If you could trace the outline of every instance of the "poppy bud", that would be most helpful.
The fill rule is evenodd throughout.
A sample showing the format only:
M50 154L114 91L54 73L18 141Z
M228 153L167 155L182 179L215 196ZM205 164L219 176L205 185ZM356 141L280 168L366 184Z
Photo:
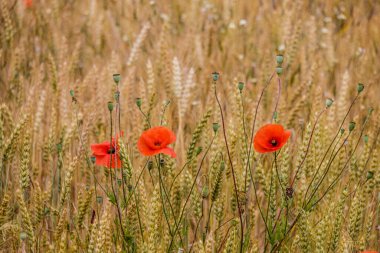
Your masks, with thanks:
M196 156L198 156L202 151L202 147L197 147L195 151Z
M26 232L21 232L20 234L20 238L21 240L25 240L27 237L27 236Z
M153 163L154 162L150 161L148 163L148 169L150 172L153 168Z
M110 100L108 103L108 108L111 113L113 110L113 104Z
M367 180L372 179L374 175L374 172L372 171L368 171L367 174Z
M113 74L113 79L116 84L118 84L120 81L120 74L116 73L118 74Z
M212 75L213 81L217 81L219 78L219 73L217 72L213 72Z
M97 195L96 200L98 204L102 204L103 202L103 197L102 196L98 196Z
M204 186L202 189L202 198L207 198L209 194L209 190L207 186Z
M91 158L90 158L92 163L95 163L96 159L96 157L95 156L91 156Z
M244 83L243 82L239 82L238 84L238 88L241 92L242 91L244 87Z
M276 67L276 73L279 75L281 75L283 71L283 68L281 67Z
M354 122L350 122L349 125L349 131L352 132L354 130L356 123Z
M141 109L142 101L142 99L140 98L136 98L136 105L139 106L137 107Z
M279 66L282 64L284 59L283 55L277 55L276 57L276 61Z
M361 93L364 89L364 85L362 83L358 83L357 88L358 93Z
M330 106L332 105L334 101L330 98L327 98L325 102L326 108L332 107Z
M365 135L363 138L365 143L367 144L369 139L368 135Z
M341 128L340 131L341 135L343 135L345 131L345 129Z
M164 167L165 161L162 157L160 160L160 164L161 168L163 165Z
M213 130L215 134L218 130L220 126L219 123L215 122L217 123L213 123Z
M70 92L71 97L74 97L74 90L71 89Z

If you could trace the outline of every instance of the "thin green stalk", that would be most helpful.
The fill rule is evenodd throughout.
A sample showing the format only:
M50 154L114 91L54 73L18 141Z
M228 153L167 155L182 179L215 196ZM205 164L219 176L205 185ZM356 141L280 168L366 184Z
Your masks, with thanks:
M190 190L190 191L187 197L184 205L181 211L179 220L177 225L171 238L167 253L168 252L170 252L176 233L178 232L179 226L181 223L186 206L190 198L192 192L196 183L196 181L201 169L206 156L212 145L216 136L216 133L214 133L214 135L208 147L203 156L200 164L198 170L191 187Z

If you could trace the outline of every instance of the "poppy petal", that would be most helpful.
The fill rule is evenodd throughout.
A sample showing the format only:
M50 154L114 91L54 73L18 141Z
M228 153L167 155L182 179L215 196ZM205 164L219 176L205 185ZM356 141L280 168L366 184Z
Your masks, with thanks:
M176 154L172 148L163 148L165 149L161 149L160 152L161 153L163 153L169 155L173 158L177 157L176 156Z
M108 162L107 156L109 155L103 155L101 156L96 156L96 160L95 161L96 165L101 166L107 166L107 160Z
M104 155L108 154L108 150L110 149L110 143L108 142L102 142L104 143L97 144L93 144L91 145L91 149L93 153L93 155L97 156L98 155Z
M254 146L255 150L259 153L264 153L271 152L269 151L258 143L256 142L254 142Z
M291 135L291 131L287 130L285 131L284 132L282 138L282 143L285 144L287 142Z
M147 139L143 134L139 139L137 145L139 150L142 154L147 155L147 156L152 155L152 151L154 151L148 143L151 140Z

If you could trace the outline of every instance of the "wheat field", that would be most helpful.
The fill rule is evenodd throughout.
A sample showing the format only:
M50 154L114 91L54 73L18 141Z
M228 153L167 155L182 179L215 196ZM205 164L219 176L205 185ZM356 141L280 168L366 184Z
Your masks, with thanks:
M380 115L380 2L376 0L273 0L269 1L217 0L80 0L0 0L0 252L220 252L243 253L286 252L291 253L366 252L380 250ZM283 126L288 137L260 145L258 134L267 124ZM156 152L149 149L149 140L163 148ZM159 125L167 131L145 135ZM94 148L109 145L100 156Z

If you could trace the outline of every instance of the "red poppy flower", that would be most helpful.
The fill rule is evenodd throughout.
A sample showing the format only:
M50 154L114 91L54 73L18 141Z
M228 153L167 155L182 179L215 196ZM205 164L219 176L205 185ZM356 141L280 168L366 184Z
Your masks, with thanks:
M254 147L257 152L262 153L274 152L274 151L278 150L284 146L289 138L291 134L291 132L287 130L284 130L283 126L278 124L267 124L260 128L257 132L254 138Z
M91 147L93 154L91 155L95 156L96 160L95 159L96 165L107 167L116 168L121 168L121 161L118 152L118 147L117 142L119 137L116 134L116 138L112 138L112 146L110 142L105 142L97 144L92 144ZM111 165L111 161L112 159L112 163ZM122 137L122 132L121 135Z
M363 251L360 253L380 253L378 251L374 251L368 250L370 251Z
M166 146L174 142L175 142L176 138L173 132L167 128L159 126L160 127L154 127L143 132L139 139L137 144L139 150L143 155L148 156L152 156L157 154L162 153L169 155L175 159L176 155L173 149Z
M28 8L32 7L33 1L31 0L24 0L24 4L26 8Z

